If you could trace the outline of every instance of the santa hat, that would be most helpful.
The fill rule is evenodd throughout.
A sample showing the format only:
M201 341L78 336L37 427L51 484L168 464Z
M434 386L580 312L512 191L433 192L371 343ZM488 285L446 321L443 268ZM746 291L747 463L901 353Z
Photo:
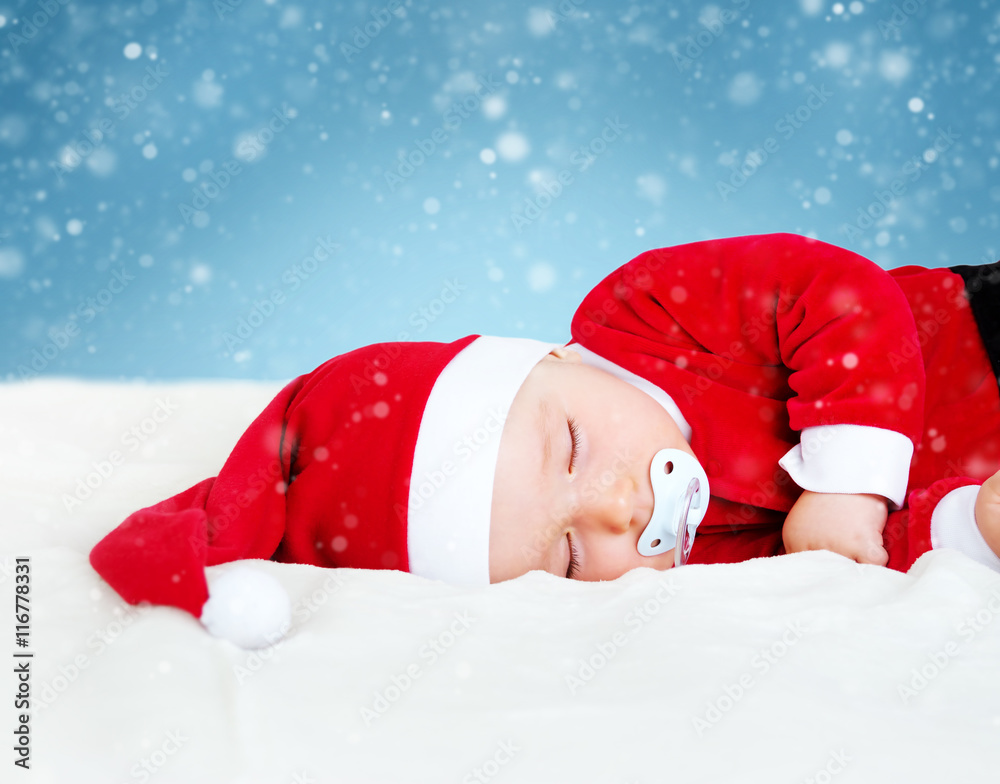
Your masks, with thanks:
M168 499L134 513L92 548L90 563L127 602L172 605L200 617L209 595L204 567L242 559L266 559L323 566L400 570L454 584L489 585L489 531L493 481L503 426L514 396L533 367L557 345L526 339L470 335L453 343L405 342L374 344L336 357L286 385L242 435L217 477L209 478Z

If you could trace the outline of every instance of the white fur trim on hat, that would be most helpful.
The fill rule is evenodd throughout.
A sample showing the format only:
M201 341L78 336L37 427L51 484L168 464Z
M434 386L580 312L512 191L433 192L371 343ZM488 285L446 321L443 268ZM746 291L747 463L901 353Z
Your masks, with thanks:
M533 367L553 349L562 346L528 339L481 336L457 354L438 376L425 406L416 441L409 494L407 538L410 573L459 585L489 585L489 539L493 484L503 427L515 396Z

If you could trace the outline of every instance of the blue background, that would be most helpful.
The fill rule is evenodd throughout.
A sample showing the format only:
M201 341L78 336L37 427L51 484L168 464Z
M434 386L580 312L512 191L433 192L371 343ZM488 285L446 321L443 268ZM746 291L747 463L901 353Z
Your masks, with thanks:
M473 332L566 341L570 316L585 293L608 272L644 250L721 236L781 231L807 234L860 252L883 266L968 264L997 259L1000 198L997 74L1000 67L1000 12L994 2L728 2L396 3L237 2L15 3L0 1L0 372L9 380L35 376L176 379L223 377L288 379L358 345L400 338L450 341ZM323 261L306 261L320 238L338 248Z

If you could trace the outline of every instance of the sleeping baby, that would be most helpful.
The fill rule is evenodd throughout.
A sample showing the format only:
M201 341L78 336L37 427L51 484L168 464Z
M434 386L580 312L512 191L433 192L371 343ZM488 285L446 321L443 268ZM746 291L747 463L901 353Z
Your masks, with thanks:
M200 617L209 596L204 567L241 559L261 559L335 567L401 570L459 585L487 585L539 570L577 580L611 580L638 566L666 569L685 563L718 563L818 549L904 572L929 548L954 548L1000 572L1000 272L997 264L936 269L907 266L888 271L850 251L797 235L773 234L704 241L645 252L613 272L587 295L573 317L569 344L471 335L451 343L403 342L370 345L336 357L286 385L242 435L218 475L130 516L93 548L90 562L126 601L173 605Z

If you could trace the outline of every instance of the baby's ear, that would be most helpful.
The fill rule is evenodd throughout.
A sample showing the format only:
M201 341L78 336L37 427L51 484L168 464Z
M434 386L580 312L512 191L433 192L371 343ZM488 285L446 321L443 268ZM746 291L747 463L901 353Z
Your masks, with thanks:
M556 347L551 350L548 356L556 358L560 360L577 363L582 362L582 358L580 354L574 350L563 347Z

